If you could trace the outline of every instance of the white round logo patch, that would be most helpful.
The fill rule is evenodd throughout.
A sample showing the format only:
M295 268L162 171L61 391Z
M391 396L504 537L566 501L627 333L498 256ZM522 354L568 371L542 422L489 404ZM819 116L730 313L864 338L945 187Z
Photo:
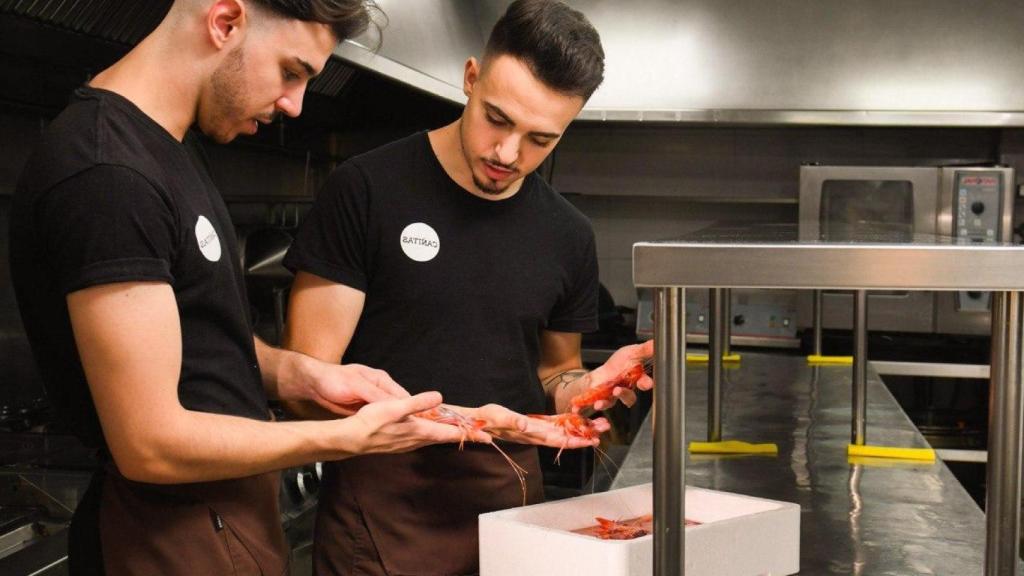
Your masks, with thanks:
M411 259L418 262L426 262L436 257L439 252L439 239L435 230L425 223L420 222L407 225L401 233L400 241L403 252Z
M216 262L220 259L222 251L220 242L216 231L211 222L204 216L200 215L196 223L195 232L199 247L201 252L205 258L212 262Z

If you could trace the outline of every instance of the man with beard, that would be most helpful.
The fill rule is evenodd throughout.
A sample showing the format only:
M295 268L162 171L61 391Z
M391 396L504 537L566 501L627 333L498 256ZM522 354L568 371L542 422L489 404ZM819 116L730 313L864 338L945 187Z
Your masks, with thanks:
M88 444L99 448L101 465L73 518L68 545L72 574L281 574L287 570L287 551L280 523L276 470L308 462L374 452L398 452L440 442L459 442L463 434L453 427L407 416L440 404L436 391L411 397L384 372L357 365L341 366L268 346L253 337L232 223L194 143L193 125L220 143L255 131L279 113L298 116L306 85L324 66L336 43L366 29L372 7L362 0L177 0L159 26L128 54L76 92L72 104L53 121L23 173L14 198L11 231L12 275L24 323L58 417ZM327 421L271 422L267 398L310 401L348 419ZM470 439L488 441L480 432Z
M611 378L654 353L650 343L620 349L605 365L589 374L581 368L581 333L597 329L598 274L593 231L587 219L534 173L602 80L604 55L597 32L581 13L551 0L522 0L512 3L492 31L482 62L470 57L465 66L464 91L469 100L461 117L451 125L400 140L346 162L331 175L284 262L297 273L291 296L285 346L325 360L365 363L385 369L411 391L439 389L448 401L486 411L492 402L522 413L565 412L572 397ZM483 445L457 449L438 445L399 455L367 456L326 464L316 527L314 559L317 574L463 575L478 570L477 515L523 503L517 479L501 457ZM528 502L542 498L537 450L528 444L563 445L563 440L533 418L526 429L493 432L501 438L522 444L507 446L508 453L529 471ZM616 388L614 398L594 406L606 409L617 398L630 402L635 398L627 388ZM653 383L645 376L639 387L648 389Z

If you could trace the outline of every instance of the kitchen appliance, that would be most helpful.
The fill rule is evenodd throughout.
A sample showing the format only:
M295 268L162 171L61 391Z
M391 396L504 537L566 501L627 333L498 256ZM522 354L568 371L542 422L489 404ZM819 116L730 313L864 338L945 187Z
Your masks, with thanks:
M916 235L956 236L978 242L1012 240L1014 173L1012 168L997 166L902 167L894 166L814 166L800 168L799 233L801 240L909 242ZM946 292L914 292L889 291L870 293L868 324L871 330L944 334L984 335L989 333L990 294L976 291ZM825 292L822 299L822 324L825 329L848 329L852 327L852 298L850 294ZM812 295L808 291L800 294L799 327L812 327Z
M797 333L797 300L795 291L745 289L735 289L731 295L728 317L731 345L771 348L799 348L800 342ZM687 290L685 298L687 343L707 345L711 318L708 289ZM652 290L641 288L638 292L636 328L637 337L642 340L654 337L654 311Z

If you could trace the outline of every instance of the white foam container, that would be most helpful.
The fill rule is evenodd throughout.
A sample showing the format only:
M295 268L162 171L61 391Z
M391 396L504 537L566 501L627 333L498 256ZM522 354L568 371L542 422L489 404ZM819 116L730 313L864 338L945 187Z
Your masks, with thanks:
M644 484L623 489L484 514L479 519L481 576L650 576L653 572L653 537L649 535L632 540L604 540L571 531L596 524L595 516L626 520L652 512L652 485ZM795 504L687 486L685 500L685 517L702 524L686 527L685 576L783 576L799 572L800 507Z

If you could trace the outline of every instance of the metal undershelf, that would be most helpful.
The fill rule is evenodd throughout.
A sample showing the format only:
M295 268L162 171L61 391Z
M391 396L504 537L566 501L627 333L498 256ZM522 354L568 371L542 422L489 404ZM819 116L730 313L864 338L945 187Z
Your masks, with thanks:
M880 460L849 462L845 451L851 434L851 367L810 367L802 357L745 352L739 367L725 369L723 383L723 438L778 444L778 457L687 455L685 472L688 485L798 503L801 507L801 573L809 575L842 574L924 574L967 576L982 575L985 545L985 515L943 463L904 463ZM928 445L873 370L868 373L867 443L920 448ZM707 433L707 367L690 366L686 376L686 440L704 440ZM652 427L648 417L630 450L612 487L619 488L652 481Z

